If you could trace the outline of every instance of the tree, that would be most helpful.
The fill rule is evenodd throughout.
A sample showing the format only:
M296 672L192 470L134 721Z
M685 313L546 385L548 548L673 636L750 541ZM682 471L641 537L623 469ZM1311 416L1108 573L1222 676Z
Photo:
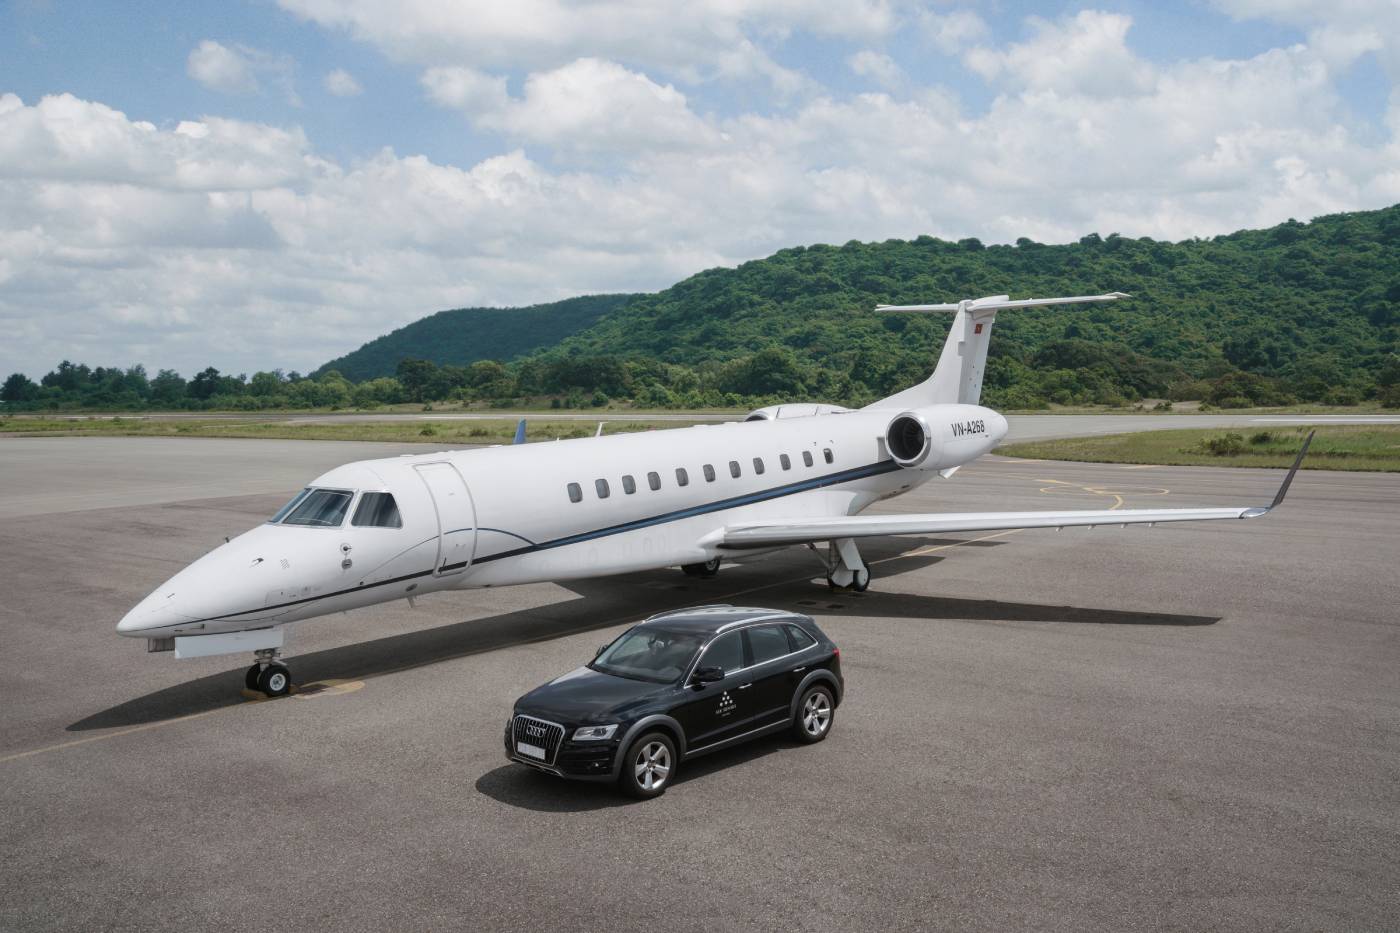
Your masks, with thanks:
M187 383L175 370L164 369L159 371L156 377L150 382L151 400L160 405L173 407L184 401L187 396Z
M0 399L9 403L31 401L38 398L40 387L29 379L25 374L16 372L9 376L0 390Z

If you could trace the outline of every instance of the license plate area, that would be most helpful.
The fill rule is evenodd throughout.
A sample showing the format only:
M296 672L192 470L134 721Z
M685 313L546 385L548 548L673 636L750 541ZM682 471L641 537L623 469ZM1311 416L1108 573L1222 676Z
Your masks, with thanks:
M539 760L544 761L546 757L546 752L544 748L527 742L517 742L516 750L519 754Z

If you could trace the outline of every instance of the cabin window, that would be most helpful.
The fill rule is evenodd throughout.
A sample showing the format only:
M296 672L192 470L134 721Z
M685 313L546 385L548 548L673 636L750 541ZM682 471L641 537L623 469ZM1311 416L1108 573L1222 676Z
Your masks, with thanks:
M765 465L761 457L756 457L752 459L754 468L756 474L761 475L765 473Z
M580 484L572 482L567 485L568 496L571 502L578 503L582 501L583 496Z
M714 482L716 478L716 474L713 466L709 464L705 464L702 468L702 471L707 482Z
M810 467L814 466L814 461L810 451L804 450L802 456L805 466Z
M595 479L595 487L597 494L600 499L608 498L610 494L609 482L605 479Z
M736 461L729 461L729 470L732 478L739 478L741 475L741 469L739 463Z
M826 463L831 464L834 462L833 451L829 448L823 448L823 456Z
M689 481L687 472L685 468L677 468L675 472L677 485L681 487L687 486Z
M789 456L785 453L779 455L779 460L782 470L786 471L791 469L791 461Z
M362 496L352 519L352 526L363 527L402 528L402 522L393 494L381 492L366 492Z
M629 495L636 493L636 484L632 475L624 475L622 478L622 485L625 493Z
M661 487L661 482L659 474L656 472L648 472L647 477L649 488L653 491L658 491Z
M311 489L281 522L285 525L292 525L322 527L336 527L341 526L353 495L350 491L323 489Z

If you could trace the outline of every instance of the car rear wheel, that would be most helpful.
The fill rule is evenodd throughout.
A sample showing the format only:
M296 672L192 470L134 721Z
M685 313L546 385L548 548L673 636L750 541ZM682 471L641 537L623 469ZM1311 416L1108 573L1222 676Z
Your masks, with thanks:
M646 800L663 794L673 779L678 761L675 745L671 738L662 732L652 732L643 735L631 744L623 760L619 781L621 789L630 796Z
M799 702L793 725L794 734L799 741L809 744L822 741L828 734L834 721L834 698L829 688L823 685L814 685L804 692Z

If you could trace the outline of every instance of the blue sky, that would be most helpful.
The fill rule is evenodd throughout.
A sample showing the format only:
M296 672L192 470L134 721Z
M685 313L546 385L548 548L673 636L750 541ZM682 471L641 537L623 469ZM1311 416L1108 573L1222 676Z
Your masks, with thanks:
M0 318L17 338L0 348L0 370L40 373L61 359L174 368L305 369L442 306L527 304L587 292L656 289L709 266L738 263L793 244L921 235L1063 242L1093 230L1178 239L1400 202L1399 6L1392 0L1217 0L1188 3L918 3L895 0L596 1L524 0L518 4L288 0L241 3L73 3L20 0L0 8Z

